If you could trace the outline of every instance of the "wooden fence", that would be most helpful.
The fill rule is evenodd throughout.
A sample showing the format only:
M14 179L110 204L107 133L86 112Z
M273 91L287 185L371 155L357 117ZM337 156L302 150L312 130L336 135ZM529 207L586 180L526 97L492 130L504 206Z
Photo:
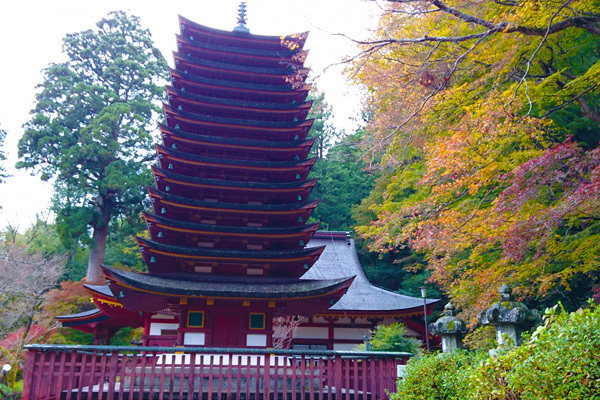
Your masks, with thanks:
M24 373L24 390L21 398L29 400L86 400L90 399L141 400L214 400L235 399L264 400L308 400L321 399L344 400L365 400L388 399L388 393L395 393L399 368L411 355L407 353L319 351L264 349L183 348L143 347L26 345L28 352Z

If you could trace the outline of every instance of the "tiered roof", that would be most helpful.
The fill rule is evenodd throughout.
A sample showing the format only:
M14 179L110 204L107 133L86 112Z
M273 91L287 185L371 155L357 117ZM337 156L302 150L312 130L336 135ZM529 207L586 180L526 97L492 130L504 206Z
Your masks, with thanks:
M137 238L142 257L149 271L146 275L103 267L109 285L104 290L89 286L100 309L120 304L129 312L155 313L199 309L211 306L242 308L249 304L271 310L267 314L310 315L327 308L341 297L352 282L352 277L310 280L298 279L316 262L325 247L306 247L319 225L306 223L318 202L307 200L317 180L306 180L315 160L307 158L315 139L305 139L314 120L306 119L312 102L305 100L310 86L303 83L306 72L303 67L305 34L284 37L252 35L241 30L229 32L208 28L180 17L181 34L177 36L178 51L174 54L175 68L170 70L171 84L167 87L168 103L163 106L165 123L160 125L163 143L156 145L158 165L152 168L157 188L148 188L154 213L145 213L150 239ZM95 312L73 318L79 321L99 321Z
M309 246L318 248L323 246L327 246L325 250L313 268L302 277L306 279L338 279L345 276L355 276L354 281L344 296L327 310L318 314L330 317L368 317L373 318L402 317L418 315L423 316L423 299L399 294L373 285L368 280L359 262L354 241L348 232L317 231ZM438 303L440 299L427 299L428 306L433 306Z

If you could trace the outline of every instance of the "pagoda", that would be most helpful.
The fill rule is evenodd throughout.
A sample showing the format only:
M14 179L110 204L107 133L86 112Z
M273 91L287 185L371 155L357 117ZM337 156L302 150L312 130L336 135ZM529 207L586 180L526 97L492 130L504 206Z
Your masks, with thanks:
M58 318L64 325L92 333L106 341L121 326L144 326L144 346L272 347L272 320L278 316L309 316L327 309L337 302L351 285L353 276L331 279L299 279L317 260L326 246L306 247L319 225L306 223L318 202L308 198L317 181L307 177L315 161L307 157L315 139L306 139L313 120L306 119L312 103L306 100L309 89L304 66L306 33L283 37L252 35L246 26L245 6L241 3L237 27L231 32L208 28L181 17L174 67L170 71L171 82L167 87L168 104L163 104L164 122L159 126L163 143L156 145L157 163L152 169L156 187L148 189L153 211L144 213L150 238L136 238L148 273L135 273L102 266L108 285L86 285L98 309Z

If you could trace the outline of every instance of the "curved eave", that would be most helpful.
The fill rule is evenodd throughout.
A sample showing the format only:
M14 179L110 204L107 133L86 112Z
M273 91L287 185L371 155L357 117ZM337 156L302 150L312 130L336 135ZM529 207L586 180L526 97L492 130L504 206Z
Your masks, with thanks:
M144 211L143 214L147 224L155 224L161 228L182 231L192 234L222 234L226 235L231 234L238 234L246 236L265 238L285 238L289 236L293 237L297 235L302 235L315 232L319 228L319 223L310 224L290 227L274 227L270 228L254 227L233 227L213 225L180 221L164 218Z
M170 69L171 84L176 87L196 88L207 91L219 93L223 96L235 98L242 100L254 97L261 100L253 100L259 102L279 102L281 101L294 103L304 102L310 89L310 85L306 84L297 90L290 87L282 87L265 85L249 84L245 84L237 82L196 77Z
M311 168L314 164L317 158L312 158L304 160L284 161L267 161L245 160L199 156L167 148L159 144L154 144L160 159L161 155L171 160L177 161L196 166L210 166L222 168L227 168L266 171L294 171L306 168Z
M176 35L177 47L180 52L189 53L196 57L210 59L228 63L243 65L277 67L283 65L298 66L302 66L308 54L308 50L288 51L290 50L274 51L264 51L249 49L242 49L238 47L228 46L218 46L208 45L196 39L192 40L188 37Z
M173 51L173 56L176 61L181 60L180 62L184 62L208 68L213 68L219 70L225 70L235 72L239 72L255 74L260 76L277 77L287 76L296 73L297 68L293 66L263 67L256 66L240 65L227 63L195 57L178 51Z
M190 46L203 51L212 51L222 53L229 55L234 55L238 57L248 57L265 59L269 60L290 59L302 53L304 51L299 49L294 50L281 46L280 48L271 50L266 49L241 47L230 44L220 44L203 40L199 40L200 38L193 35L178 35L180 40L184 41Z
M240 212L247 213L270 214L274 215L293 214L307 210L313 209L318 205L318 200L309 201L297 204L265 205L253 205L229 203L220 203L200 201L172 195L162 192L148 186L148 191L151 197L164 203L183 208L209 210L224 212L238 213Z
M202 187L216 189L220 189L240 191L263 192L281 192L296 191L304 189L313 189L318 180L314 179L294 182L284 182L280 183L274 182L255 182L227 181L215 179L208 179L179 174L154 166L151 166L154 175L168 179L172 182L192 187Z
M269 105L281 104L294 106L298 103L265 103L215 101L213 100L224 100L216 97L190 95L186 92L182 92L167 85L167 90L169 105L174 109L180 107L192 113L201 114L208 116L233 116L238 119L243 120L266 121L286 121L289 123L293 121L304 121L308 115L312 101L301 103L296 107L269 107ZM239 103L247 103L246 106Z
M56 316L55 319L61 323L63 327L73 327L78 325L82 325L95 323L103 321L110 319L110 317L102 313L100 309L96 308L91 310L69 315Z
M292 132L298 130L310 129L315 119L309 119L296 122L266 121L247 120L213 116L188 112L183 110L175 109L168 105L163 103L163 110L165 114L174 115L181 119L198 124L201 123L212 126L255 131L288 132Z
M193 132L202 135L212 135L221 137L249 139L253 140L276 141L288 142L295 140L301 141L305 140L310 130L310 126L302 126L298 128L267 128L230 125L213 123L213 122L200 121L182 116L179 113L166 111L164 112L167 125L169 128L186 132Z
M298 103L284 103L262 102L250 101L231 99L224 99L207 96L198 95L179 90L171 86L167 85L166 88L168 95L176 96L201 103L209 103L215 106L222 106L233 107L240 110L248 110L246 109L268 112L286 111L286 112L299 110L300 109L310 109L313 102L312 100Z
M217 41L234 42L249 48L254 48L260 46L277 49L282 47L282 40L292 41L301 49L304 45L309 32L305 32L289 35L275 36L257 35L248 33L242 34L232 31L226 31L208 27L192 21L179 15L179 22L182 32L190 31L203 36L208 40Z
M317 138L313 138L301 141L282 142L254 140L250 139L235 138L212 136L194 134L183 131L170 128L164 124L159 124L159 128L163 135L163 139L169 138L171 140L188 146L195 147L220 148L236 150L247 150L257 152L261 152L302 153L310 150Z
M80 313L55 317L56 320L61 323L62 327L66 327L78 330L87 333L110 332L114 332L123 327L128 326L134 328L143 326L144 318L137 313L132 312L125 309L120 303L117 313L107 314L105 310L101 308L97 308L92 310Z
M313 257L318 257L324 250L326 246L316 247L312 247L296 250L274 251L262 250L258 251L252 250L233 250L209 249L194 247L169 245L156 242L139 237L135 237L140 248L147 249L160 254L173 257L212 259L217 260L227 260L240 262L247 261L267 262L274 261L291 262Z
M136 292L160 296L199 298L218 298L252 300L299 300L327 296L347 289L352 282L353 277L333 280L302 280L290 278L265 278L238 276L239 277L205 275L183 274L161 275L159 276L122 271L103 266L103 271L111 286L115 285Z
M106 285L98 285L84 284L84 288L95 298L102 298L110 301L114 301L115 299L114 295Z
M175 66L177 70L191 75L215 79L215 78L222 79L229 81L246 82L252 82L266 85L289 86L292 76L295 82L300 83L304 83L307 77L308 69L302 70L300 74L296 74L293 68L272 68L244 67L240 65L221 63L214 61L200 59L193 57L184 55L178 52L174 52Z

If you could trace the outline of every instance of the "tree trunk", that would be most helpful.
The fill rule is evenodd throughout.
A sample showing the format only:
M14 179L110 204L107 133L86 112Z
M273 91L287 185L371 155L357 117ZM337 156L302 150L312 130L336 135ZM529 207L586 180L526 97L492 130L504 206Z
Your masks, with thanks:
M580 106L583 116L589 119L593 122L600 126L600 116L597 111L597 109L592 109L584 97L582 96L577 99L577 101Z
M103 283L104 281L103 275L101 267L104 261L106 244L108 233L110 217L110 213L105 210L101 210L102 215L100 225L94 227L93 234L93 248L91 248L88 263L86 279L87 283Z

